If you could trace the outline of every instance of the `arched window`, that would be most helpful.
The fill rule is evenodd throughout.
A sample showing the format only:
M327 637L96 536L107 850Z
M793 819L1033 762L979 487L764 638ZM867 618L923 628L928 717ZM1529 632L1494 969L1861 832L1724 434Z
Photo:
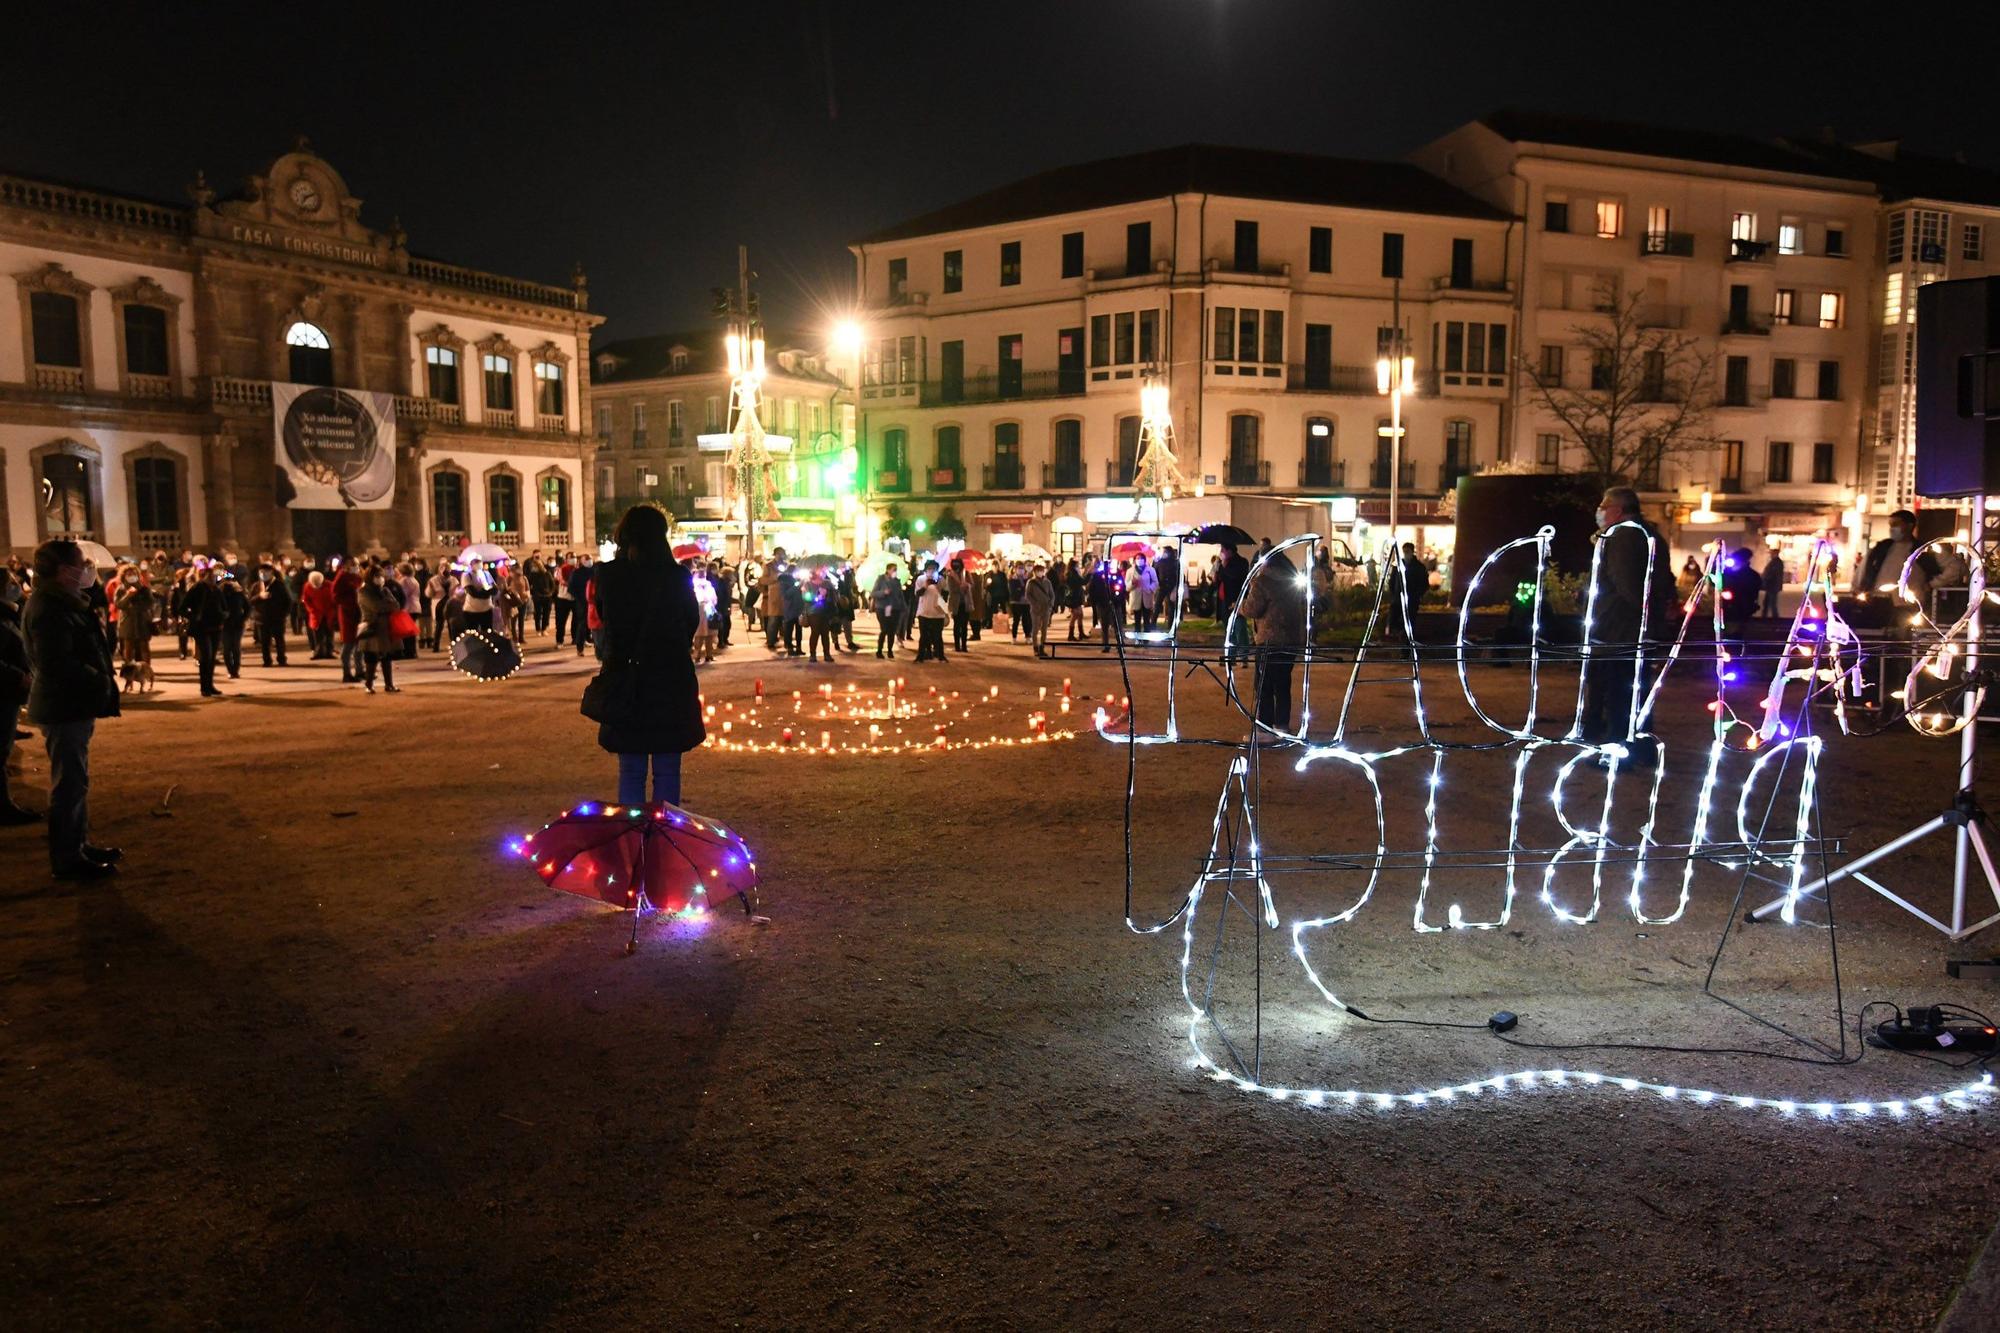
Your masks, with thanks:
M509 471L495 471L487 475L487 528L490 537L496 540L508 535L518 536L521 530L520 477Z
M1261 451L1261 419L1252 413L1231 414L1228 420L1228 469L1231 486L1246 486L1267 485L1269 481L1268 464L1263 461Z
M1133 485L1136 474L1136 467L1141 445L1142 422L1139 416L1123 416L1117 420L1117 434L1118 452L1107 485L1120 487Z
M1084 485L1082 422L1075 418L1064 418L1054 422L1053 445L1053 458L1044 486L1055 489L1081 489Z
M434 530L441 540L448 534L461 535L467 532L466 480L465 474L454 469L440 468L431 473L430 482L431 511Z
M289 356L289 378L292 383L325 386L334 384L333 356L330 342L325 332L316 325L299 320L289 326L284 336Z
M1343 484L1336 465L1334 423L1329 417L1307 417L1302 467L1301 485L1305 487L1330 487Z
M559 470L550 470L542 474L538 482L538 492L540 529L545 542L551 534L563 534L565 541L570 530L570 486L568 478Z

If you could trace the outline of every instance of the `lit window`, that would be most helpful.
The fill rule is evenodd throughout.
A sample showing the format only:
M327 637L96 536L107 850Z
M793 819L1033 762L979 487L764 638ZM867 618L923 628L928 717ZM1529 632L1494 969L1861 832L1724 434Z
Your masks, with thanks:
M1904 273L1897 271L1887 274L1885 286L1883 322L1887 324L1895 324L1903 322L1905 313L1904 296Z
M1776 289L1774 297L1773 322L1782 325L1792 324L1795 314L1797 293L1794 289Z
M330 342L324 332L315 325L303 321L293 323L286 331L285 341L288 346L311 348L321 350L330 350Z
M536 381L537 411L540 415L553 417L566 415L562 369L559 363L538 360L534 366Z
M672 370L676 372L684 371L688 364L688 354L685 348L674 348L671 353L670 361Z
M1596 206L1596 235L1601 238L1615 238L1623 234L1623 205L1621 201L1611 200L1599 200Z
M1732 216L1731 230L1730 234L1733 241L1753 242L1756 240L1757 220L1755 212L1735 212Z
M1795 219L1781 219L1778 236L1778 249L1780 254L1795 255L1804 253L1804 234L1802 226Z
M453 348L432 344L425 347L427 382L430 398L441 403L454 404L459 403L459 379L457 351Z
M1818 326L1825 329L1836 329L1842 326L1842 295L1836 292L1826 292L1820 294Z

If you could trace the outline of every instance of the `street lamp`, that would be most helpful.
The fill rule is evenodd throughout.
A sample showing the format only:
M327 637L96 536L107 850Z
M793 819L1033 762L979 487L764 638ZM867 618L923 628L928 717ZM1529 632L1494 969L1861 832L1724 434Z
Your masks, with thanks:
M1390 399L1390 469L1388 515L1388 527L1391 543L1396 542L1403 429L1401 405L1404 398L1415 391L1414 357L1401 353L1403 338L1398 324L1388 355L1377 360L1376 373L1378 393Z

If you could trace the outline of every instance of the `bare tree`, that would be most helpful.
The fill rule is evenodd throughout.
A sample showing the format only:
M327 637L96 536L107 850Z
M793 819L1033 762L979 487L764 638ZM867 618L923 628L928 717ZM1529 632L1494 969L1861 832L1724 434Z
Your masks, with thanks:
M1599 288L1598 319L1571 328L1572 345L1580 349L1588 364L1586 387L1563 382L1571 377L1546 374L1543 364L1524 359L1522 368L1535 400L1563 429L1570 443L1581 450L1588 470L1653 487L1666 459L1708 451L1718 443L1712 432L1714 352L1699 339L1669 326L1678 322L1634 293L1622 297L1607 285Z

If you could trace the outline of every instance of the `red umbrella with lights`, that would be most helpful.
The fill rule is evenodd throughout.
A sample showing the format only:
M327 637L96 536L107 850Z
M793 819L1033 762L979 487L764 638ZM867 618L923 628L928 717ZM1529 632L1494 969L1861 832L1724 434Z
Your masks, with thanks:
M706 546L691 542L676 545L672 547L672 555L675 560L698 559L706 559L708 555L708 550Z
M717 822L664 802L627 806L583 802L532 835L510 842L509 849L528 860L549 887L619 906L692 915L703 914L733 896L741 898L747 914L753 909L757 884L756 864L744 840ZM637 911L632 932L636 942Z
M1109 550L1108 555L1110 559L1132 559L1142 555L1150 558L1154 552L1152 544L1142 540L1131 539L1114 544Z

